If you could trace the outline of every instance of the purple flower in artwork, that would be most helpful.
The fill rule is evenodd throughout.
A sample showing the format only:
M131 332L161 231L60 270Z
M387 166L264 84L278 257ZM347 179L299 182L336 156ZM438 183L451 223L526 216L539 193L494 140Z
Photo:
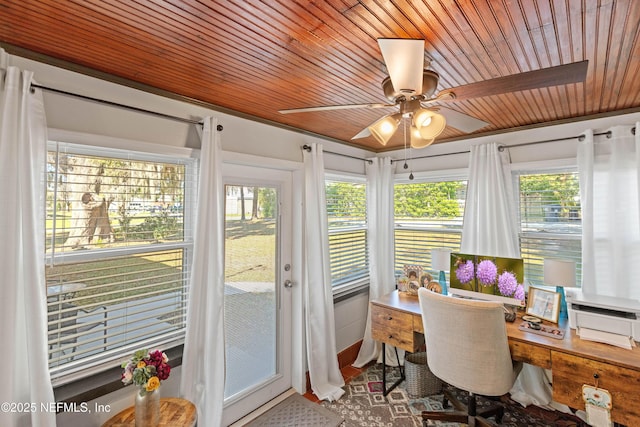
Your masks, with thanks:
M525 300L525 293L523 285L519 284L518 284L514 294L513 297L518 300L523 301Z
M513 273L506 271L498 276L498 288L501 294L505 296L510 296L514 294L518 285L517 280Z
M455 272L457 278L460 282L464 284L469 283L473 279L474 271L474 264L470 259L465 262L460 262Z
M487 260L483 260L478 264L477 269L476 276L482 286L488 286L494 284L496 280L497 272L497 268L494 262Z

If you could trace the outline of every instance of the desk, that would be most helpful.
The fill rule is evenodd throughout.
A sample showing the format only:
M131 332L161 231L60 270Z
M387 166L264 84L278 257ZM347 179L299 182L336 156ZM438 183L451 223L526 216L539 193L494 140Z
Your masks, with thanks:
M195 427L197 419L197 412L194 404L185 399L177 398L162 398L160 401L160 427ZM135 423L135 418L134 407L132 406L122 411L108 420L102 427L134 427Z
M512 359L552 370L553 380L553 399L575 409L585 409L581 393L583 384L595 385L594 375L598 375L598 386L608 390L612 396L613 408L611 414L612 420L630 427L640 425L640 346L629 350L605 344L582 340L562 322L560 326L566 329L564 340L560 340L517 329L521 322L518 318L514 323L507 322L507 332ZM418 351L424 342L422 318L417 296L402 294L395 291L371 302L371 329L373 339L412 352Z

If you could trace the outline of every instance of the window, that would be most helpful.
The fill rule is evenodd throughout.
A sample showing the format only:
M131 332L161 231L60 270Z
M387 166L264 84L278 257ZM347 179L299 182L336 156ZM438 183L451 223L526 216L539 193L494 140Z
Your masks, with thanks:
M61 384L74 378L73 372L110 367L139 348L168 347L179 344L184 337L189 265L192 246L191 221L194 186L194 162L190 159L176 160L176 157L136 154L126 151L103 149L64 143L50 143L46 167L46 273L48 320L49 366L54 383Z
M467 184L466 180L447 180L447 181L399 183L394 186L395 260L396 276L403 276L403 266L407 264L420 265L427 271L431 270L431 248L444 247L457 251L460 247Z
M366 187L364 180L359 180L337 177L333 177L325 180L329 241L330 260L332 284L333 288L348 287L352 285L360 285L366 282L369 276L367 241L367 220Z
M525 262L525 276L529 283L543 285L543 258L556 258L574 260L577 266L576 279L577 284L581 283L581 237L582 233L579 182L577 172L571 171L555 172L546 173L520 173L516 175L519 190L520 222L520 237L521 255Z

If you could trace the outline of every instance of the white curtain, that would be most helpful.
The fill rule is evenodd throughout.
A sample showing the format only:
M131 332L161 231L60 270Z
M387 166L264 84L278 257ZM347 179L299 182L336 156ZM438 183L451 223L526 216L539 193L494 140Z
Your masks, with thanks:
M305 174L305 257L306 272L304 283L306 318L307 351L309 375L312 390L319 399L331 401L339 399L344 392L344 381L338 365L335 334L335 323L329 257L328 226L326 208L325 181L322 144L312 143L310 152L303 151Z
M496 143L472 146L470 150L470 161L461 246L461 252L473 254L508 257L520 257L518 238L518 232L515 211L513 207L513 190L512 186L510 162L508 148L501 151Z
M393 184L393 169L391 157L370 159L366 166L367 178L367 205L368 227L367 241L369 256L370 283L369 288L369 301L374 300L390 292L395 289L394 267L394 207ZM357 358L352 366L361 367L381 356L381 344L371 338L370 307L367 314L365 333L362 344ZM388 354L387 363L396 364L395 354ZM392 351L392 346L386 348Z
M518 231L514 206L514 200L509 154L506 148L501 152L496 142L484 145L472 146L470 152L470 166L464 217L461 252L480 255L487 255L519 258L520 254L518 239ZM512 398L524 406L531 404L550 407L552 390L543 369L525 363L510 393Z
M207 116L204 121L202 134L198 192L194 237L194 249L190 283L189 302L187 314L187 328L182 363L181 394L196 405L198 413L198 425L213 426L221 425L224 397L225 373L224 315L224 194L221 169L222 164L220 134L216 130L218 120Z
M41 91L29 92L34 73L8 65L8 55L0 48L0 183L0 240L3 250L0 256L0 270L2 277L0 288L0 342L4 345L0 355L0 365L6 367L0 387L0 402L33 403L40 409L40 404L55 402L48 366L47 320L44 255L45 251L44 192L44 169L46 152L47 132L43 101ZM0 411L0 425L16 427L56 426L55 413L37 410L25 412Z
M640 299L640 288L632 278L638 277L640 269L640 122L635 125L636 132L635 136L630 132L628 127L619 126L611 129L612 138L595 143L593 131L589 130L585 133L586 138L578 143L578 166L580 185L582 216L582 288L584 292L621 298Z

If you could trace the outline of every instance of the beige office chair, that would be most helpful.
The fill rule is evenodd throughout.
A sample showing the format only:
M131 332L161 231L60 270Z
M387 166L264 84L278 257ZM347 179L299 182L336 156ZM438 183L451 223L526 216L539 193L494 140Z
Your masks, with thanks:
M422 415L424 426L430 420L457 422L473 425L489 426L496 425L486 418L495 416L496 422L500 424L505 409L499 404L478 412L476 410L476 395L491 396L502 396L510 390L515 380L516 375L510 355L502 302L480 301L446 296L421 288L418 293L424 328L427 353L427 361L430 371L444 382L469 393L469 402L467 406L458 401L448 390L444 391L443 407L447 407L450 401L457 411L424 411Z

